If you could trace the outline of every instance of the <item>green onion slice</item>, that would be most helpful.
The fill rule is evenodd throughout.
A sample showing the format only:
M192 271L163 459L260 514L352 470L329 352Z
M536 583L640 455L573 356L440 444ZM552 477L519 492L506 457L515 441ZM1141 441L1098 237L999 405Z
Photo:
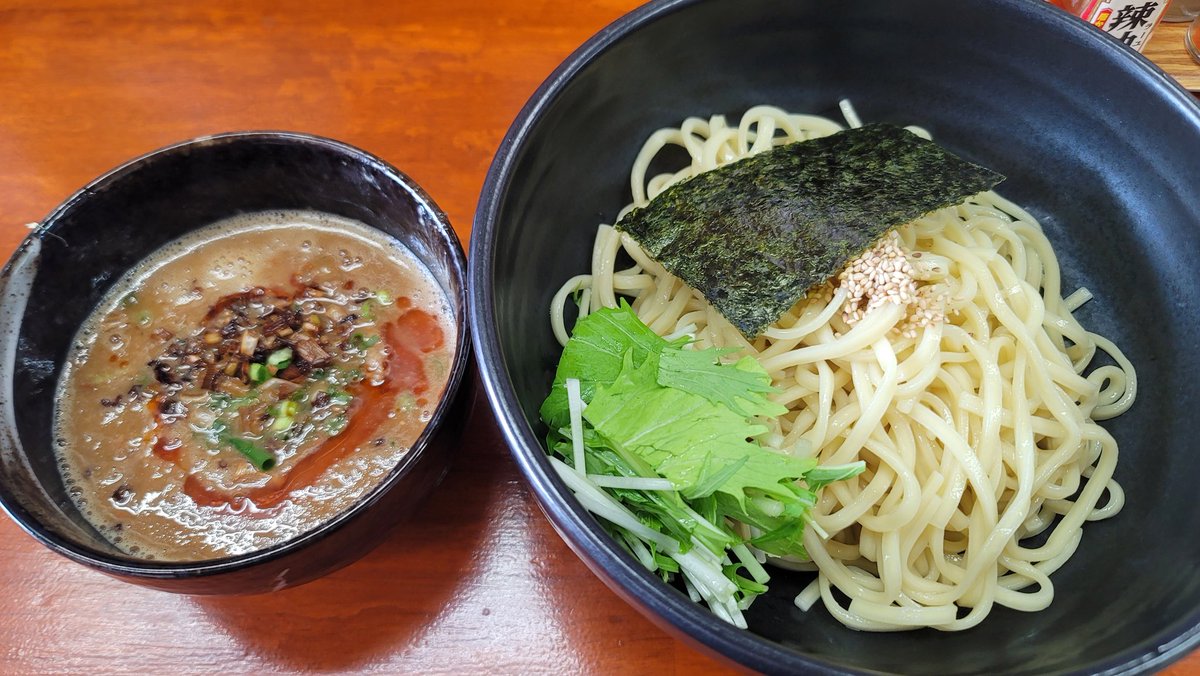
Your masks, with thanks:
M269 408L269 413L274 419L271 430L278 432L285 431L293 425L295 416L299 409L298 403L290 399L279 402Z
M293 350L289 347L272 352L267 358L266 361L267 366L277 369L285 369L290 365L293 355Z
M356 332L351 337L351 343L354 348L361 350L365 350L373 346L379 342L381 338L379 335L375 335L367 336L360 332Z
M227 435L223 435L223 441L241 453L260 471L268 471L275 467L277 462L274 456L264 449L251 441Z
M332 436L336 436L344 430L348 422L347 416L339 415L328 419L325 424L325 430Z
M248 368L248 374L251 381L256 384L264 382L270 377L269 371L265 365L260 363L251 363Z

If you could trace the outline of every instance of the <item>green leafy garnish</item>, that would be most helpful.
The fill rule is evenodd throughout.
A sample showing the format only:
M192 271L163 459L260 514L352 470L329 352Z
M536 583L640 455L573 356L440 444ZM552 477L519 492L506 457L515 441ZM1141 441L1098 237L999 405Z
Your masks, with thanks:
M617 308L599 310L580 320L563 351L550 394L541 407L541 416L550 428L548 444L551 454L564 459L554 467L590 510L607 519L609 532L649 569L668 579L681 573L715 613L741 625L741 610L767 589L768 575L745 545L773 554L807 557L802 540L810 509L816 502L815 490L832 481L848 478L864 471L863 463L818 469L815 459L782 453L757 441L769 430L760 420L783 414L786 408L770 400L770 377L752 357L724 364L730 350L695 350L684 341L670 342L653 333L624 302ZM576 473L566 381L578 379L583 402L582 427L573 431L582 437L586 477ZM673 490L636 490L625 488L600 488L588 478L596 475L669 481ZM748 526L749 538L732 525Z
M723 405L731 410L744 416L777 416L787 412L786 407L766 399L766 395L773 391L769 377L752 357L744 357L733 365L721 364L718 358L735 350L693 350L673 349L664 351L660 354L657 382L664 387L671 387L697 394L704 397L714 404Z
M816 491L827 484L851 478L862 472L860 462L842 465L829 465L815 468L805 476L806 483L810 490Z
M581 395L585 402L592 400L597 383L613 383L620 374L626 353L632 351L632 360L639 364L651 353L660 352L668 343L648 328L632 311L613 311L601 310L579 321L561 356L551 392L540 411L542 418L553 431L570 425L565 379L574 377L580 381Z
M796 458L768 450L749 440L767 431L766 427L750 422L746 416L723 404L716 404L695 391L663 386L658 383L660 365L657 356L647 357L640 367L633 367L631 355L625 362L625 368L613 384L598 387L583 416L598 433L610 441L643 458L687 498L705 497L716 491L724 493L743 506L748 488L784 500L794 498L795 487L780 482L797 480L816 465L815 460ZM663 350L663 356L681 349L669 347ZM760 377L769 383L769 376L758 367ZM736 385L726 386L728 393L736 393ZM727 371L738 371L738 367L722 366Z

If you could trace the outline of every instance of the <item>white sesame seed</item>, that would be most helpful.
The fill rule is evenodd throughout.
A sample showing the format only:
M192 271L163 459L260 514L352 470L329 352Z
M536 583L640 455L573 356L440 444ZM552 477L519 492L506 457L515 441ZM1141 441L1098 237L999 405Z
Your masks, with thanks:
M846 294L847 298L842 308L842 320L851 327L872 311L886 303L898 304L906 310L905 315L892 331L898 335L915 339L918 330L944 321L947 298L941 287L920 283L913 278L914 270L908 259L921 257L921 252L907 252L896 232L891 232L873 247L852 261L837 277L837 284ZM826 299L832 297L834 287L827 287Z

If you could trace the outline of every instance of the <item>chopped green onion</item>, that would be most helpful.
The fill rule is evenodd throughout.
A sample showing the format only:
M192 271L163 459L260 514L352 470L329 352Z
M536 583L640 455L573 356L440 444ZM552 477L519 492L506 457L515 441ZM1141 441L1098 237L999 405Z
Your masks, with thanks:
M248 368L248 374L251 381L256 384L264 382L270 377L269 371L265 365L260 363L251 363Z
M267 358L266 362L267 366L277 369L285 369L290 365L293 355L293 350L289 347L272 352Z
M377 290L374 294L375 299L382 305L392 305L393 299L390 293L386 291L382 290Z
M447 359L442 355L436 354L427 358L426 367L427 371L432 378L439 379L447 374L449 370L449 365Z
M138 312L135 318L138 325L143 327L148 326L151 322L151 316L149 312L145 310L141 310L143 311Z
M255 467L261 471L268 471L276 466L276 459L267 451L251 441L227 435L222 435L222 440L230 446L244 455Z
M288 429L293 425L295 416L299 409L297 402L290 400L280 401L269 408L269 413L274 419L272 426L272 430L278 432L284 431Z
M234 397L222 392L218 392L211 395L208 401L208 407L213 410L219 412L231 408L235 410L247 405L258 401L258 393L252 392L242 397Z
M359 317L366 321L373 321L374 319L373 305L374 301L369 299L361 304L359 311Z
M352 346L359 350L366 350L378 343L380 339L379 335L366 336L359 332L355 332L351 337L351 342Z
M396 402L398 411L402 413L407 413L413 410L416 405L416 397L410 393L403 393L397 397Z
M324 426L326 431L332 436L335 436L341 433L347 425L348 421L346 417L342 415L338 415L327 419Z
M308 400L309 396L307 388L300 388L294 392L290 395L289 400L296 402L304 402Z
M211 395L207 402L209 408L215 411L222 411L230 406L232 398L227 394L219 392Z
M353 399L351 395L345 391L340 389L332 389L327 391L327 394L332 402L341 405L348 405Z
M325 371L323 379L335 386L341 387L361 381L364 377L361 369L357 368L348 369L344 368L331 367ZM321 376L317 376L315 370L311 375L312 377L321 378Z

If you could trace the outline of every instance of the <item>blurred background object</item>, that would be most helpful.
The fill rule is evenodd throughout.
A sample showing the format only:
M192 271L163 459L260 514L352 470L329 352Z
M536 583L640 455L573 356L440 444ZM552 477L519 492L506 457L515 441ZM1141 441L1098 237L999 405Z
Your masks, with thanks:
M1167 11L1168 0L1048 0L1053 4L1091 23L1140 53L1148 42L1152 33ZM1198 5L1196 0L1171 0L1170 5L1183 4Z
M1200 0L1171 0L1162 19L1166 22L1183 22L1192 21L1200 15Z
M1200 64L1200 16L1193 19L1185 35L1185 45L1192 58L1196 63Z

